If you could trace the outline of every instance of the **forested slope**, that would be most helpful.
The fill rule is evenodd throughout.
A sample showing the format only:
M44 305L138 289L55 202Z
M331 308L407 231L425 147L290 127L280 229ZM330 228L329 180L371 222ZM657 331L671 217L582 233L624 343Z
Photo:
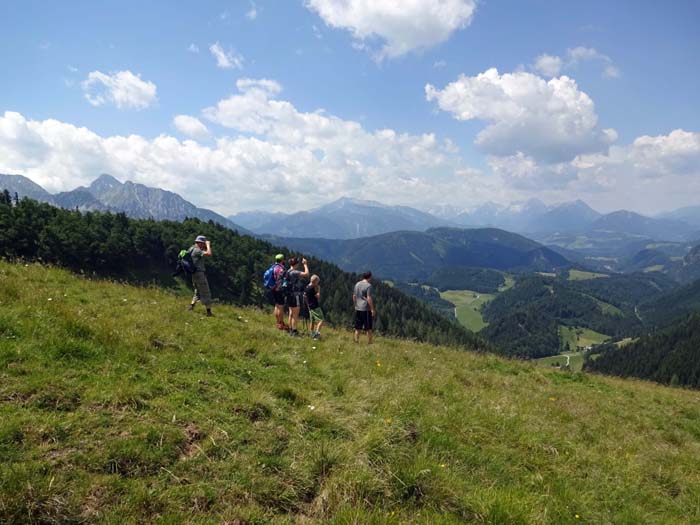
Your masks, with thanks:
M653 380L664 384L681 385L700 389L700 313L695 313L678 321L659 333L647 336L620 348L612 344L597 348L601 353L594 359L588 360L584 367L588 370L625 377L636 377Z

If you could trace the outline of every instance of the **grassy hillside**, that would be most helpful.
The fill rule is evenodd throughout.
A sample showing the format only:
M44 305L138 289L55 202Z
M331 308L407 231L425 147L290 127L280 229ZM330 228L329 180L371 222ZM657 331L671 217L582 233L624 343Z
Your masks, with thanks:
M323 341L295 340L273 329L271 315L252 308L217 307L211 320L184 310L188 299L154 289L87 280L58 269L0 263L0 523L35 523L434 524L700 523L700 394L648 383L553 371L497 357L379 337L375 346L354 345L348 332L330 330Z

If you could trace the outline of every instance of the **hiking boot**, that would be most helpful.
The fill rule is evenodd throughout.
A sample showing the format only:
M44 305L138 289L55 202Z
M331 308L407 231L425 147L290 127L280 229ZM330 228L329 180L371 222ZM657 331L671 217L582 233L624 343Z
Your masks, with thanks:
M194 304L190 304L189 306L188 304L187 311L193 311L194 307Z
M289 332L290 336L293 337L297 338L301 336L297 330L293 330Z
M206 313L206 317L214 317L213 312L212 314L211 310L207 309Z
M283 323L277 323L277 328L280 330L284 330L288 331L289 329L289 327Z

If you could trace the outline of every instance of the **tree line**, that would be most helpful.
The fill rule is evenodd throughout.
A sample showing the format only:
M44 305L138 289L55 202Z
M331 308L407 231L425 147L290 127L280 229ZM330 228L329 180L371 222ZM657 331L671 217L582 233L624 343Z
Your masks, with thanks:
M666 329L654 334L645 336L620 348L612 343L596 347L596 358L586 358L584 366L586 370L624 377L635 377L652 380L663 384L685 386L693 388L700 388L700 313L693 313L682 318Z
M113 278L136 283L152 283L171 288L183 286L172 275L179 251L190 246L197 235L204 235L215 244L215 256L207 261L207 274L214 297L232 304L261 306L265 303L262 275L272 262L275 254L298 255L264 241L237 232L215 223L191 219L180 222L130 218L122 213L83 212L61 209L26 198L20 200L5 191L0 194L0 256L39 261L64 267L89 276ZM392 336L455 346L467 346L471 349L484 350L488 347L482 339L418 301L382 283L376 283L374 293L379 311L375 326L377 331ZM339 327L351 327L354 312L351 299L352 289L359 276L339 270L338 266L307 256L312 273L320 275L323 292L322 304L329 323Z

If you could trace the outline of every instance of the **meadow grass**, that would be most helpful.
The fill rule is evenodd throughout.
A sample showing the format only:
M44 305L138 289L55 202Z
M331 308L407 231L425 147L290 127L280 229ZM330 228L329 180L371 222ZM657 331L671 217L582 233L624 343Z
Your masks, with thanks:
M481 312L481 308L495 297L495 294L486 294L470 290L449 290L440 293L441 298L445 299L455 305L456 317L461 324L472 331L477 332L489 324L483 318Z
M270 312L215 304L213 319L184 310L189 298L150 288L87 280L57 269L0 263L0 523L130 523L307 524L523 524L626 523L675 524L700 522L700 393L643 382L548 370L530 364L466 351L378 337L374 345L354 345L348 330L326 330L323 340L293 339L275 329Z

